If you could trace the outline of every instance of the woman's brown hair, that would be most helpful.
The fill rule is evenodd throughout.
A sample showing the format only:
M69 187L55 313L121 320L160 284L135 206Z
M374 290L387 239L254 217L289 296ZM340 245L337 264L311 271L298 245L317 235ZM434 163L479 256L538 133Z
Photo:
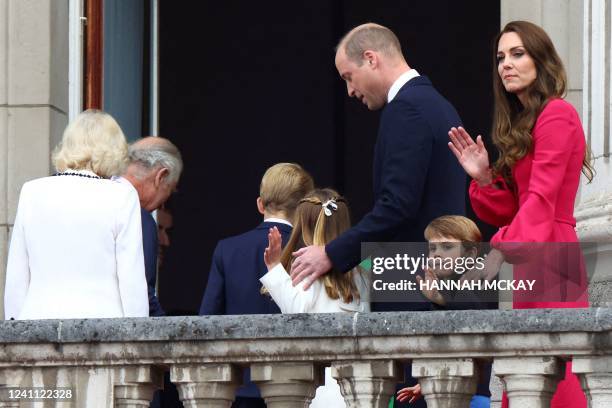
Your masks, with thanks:
M303 247L311 245L325 245L350 228L350 213L345 200L335 190L327 189L316 189L306 195L297 206L294 218L294 228L281 256L281 263L286 271L290 272L292 263L294 259L292 253ZM320 278L325 288L327 295L332 299L342 299L345 303L349 303L359 296L352 273L344 273L333 269Z
M495 39L493 51L493 78L494 100L493 141L499 152L499 157L493 167L496 174L502 176L508 184L513 184L511 170L517 162L532 150L533 140L531 133L538 117L548 101L554 98L561 98L565 96L567 79L563 64L553 45L552 41L543 29L536 25L525 21L512 21L505 26ZM516 94L506 91L498 72L498 60L497 55L500 38L505 34L513 31L519 36L528 55L533 59L536 69L536 80L528 87L524 105L519 100ZM583 173L590 182L593 178L594 172L591 163L591 151L587 144L583 166Z

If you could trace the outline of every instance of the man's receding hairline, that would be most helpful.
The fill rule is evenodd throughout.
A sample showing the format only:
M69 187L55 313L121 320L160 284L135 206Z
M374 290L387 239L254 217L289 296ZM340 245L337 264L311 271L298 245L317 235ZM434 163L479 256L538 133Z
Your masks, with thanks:
M388 28L379 24L373 23L365 23L352 29L342 37L337 47L337 51L341 48L345 48L347 42L357 33L366 29L371 28L379 28L389 30Z
M165 182L169 184L172 181L177 182L183 169L183 164L181 155L179 150L169 139L153 136L148 136L133 142L129 147L128 156L130 164L127 170L132 167L137 174L132 173L134 176L140 179L161 169L167 169L169 177Z
M134 148L141 149L145 149L158 146L171 146L172 142L162 137L152 136L148 136L138 140L130 145Z
M336 56L341 50L348 59L352 59L347 52L347 44L352 40L354 36L365 30L375 28L379 29L383 31L387 31L399 41L399 40L393 31L387 27L373 22L368 22L370 23L365 23L353 28L347 33L343 36L336 47ZM380 51L391 56L399 56L403 58L403 56L401 48L401 44L395 44L400 49L395 49L394 44L390 44L386 44L386 46L379 50L373 50L376 51Z

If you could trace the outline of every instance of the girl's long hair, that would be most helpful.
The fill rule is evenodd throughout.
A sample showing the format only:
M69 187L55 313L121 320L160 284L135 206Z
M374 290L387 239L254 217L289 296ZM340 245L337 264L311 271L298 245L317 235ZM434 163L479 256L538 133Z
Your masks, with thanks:
M511 170L517 162L532 150L533 140L531 133L538 117L548 101L554 98L561 98L565 96L567 80L562 61L557 53L551 40L544 30L537 25L524 21L514 21L507 24L495 39L493 51L493 79L494 99L493 142L499 152L499 157L493 167L496 174L502 176L508 184L513 184L513 180ZM527 90L524 107L516 95L506 91L498 72L498 64L497 53L499 42L502 35L513 31L519 36L528 55L533 59L537 73L536 78ZM591 162L591 151L587 144L582 171L589 181L593 180L594 172Z
M306 246L313 245L325 245L350 228L350 213L345 200L335 190L327 189L315 189L304 197L297 206L293 222L294 226L290 238L281 255L281 263L286 271L290 272L294 259L292 253ZM353 274L339 271L333 269L320 278L325 288L327 295L332 299L341 299L344 303L349 303L360 296L353 280ZM326 206L328 210L328 216L323 205L333 199L336 209L332 208L331 204Z

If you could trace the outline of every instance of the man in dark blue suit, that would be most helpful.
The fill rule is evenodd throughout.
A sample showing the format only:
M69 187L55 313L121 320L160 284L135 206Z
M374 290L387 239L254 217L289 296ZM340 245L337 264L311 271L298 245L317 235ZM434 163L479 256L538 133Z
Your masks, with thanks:
M315 186L309 174L298 165L291 163L279 163L269 168L263 176L260 187L260 195L257 200L258 211L263 215L263 222L254 229L243 234L221 240L216 246L206 288L200 310L200 315L253 314L263 314L280 313L279 309L270 296L260 294L261 284L259 280L267 271L263 258L264 250L268 245L268 233L271 227L277 227L281 234L284 246L291 234L293 214L299 202ZM237 396L232 408L247 408L266 407L255 384L249 381L249 374L245 371L245 385L237 390Z
M346 83L348 95L357 98L371 110L382 110L375 151L373 174L375 203L371 211L355 226L325 246L312 246L299 250L291 272L294 286L306 278L306 287L333 267L346 272L359 263L362 258L361 242L423 242L423 232L428 223L442 215L463 215L465 211L465 174L448 148L448 133L450 128L461 124L460 118L453 106L437 92L430 81L409 66L403 57L399 40L387 27L369 23L354 28L340 42L337 48L335 63L340 76ZM428 310L432 306L423 298L416 301L400 303L372 303L372 311L401 310ZM417 404L424 406L422 399Z
M448 132L451 127L460 125L461 121L455 109L432 85L429 79L410 68L403 57L399 40L388 28L370 23L353 28L339 43L336 55L336 66L341 77L346 83L349 96L357 98L371 110L383 109L375 150L373 174L375 206L358 224L325 246L311 246L298 251L298 257L291 268L294 286L307 277L307 285L333 267L347 272L361 261L361 242L421 242L425 228L433 219L443 215L463 215L465 211L465 174L448 148Z

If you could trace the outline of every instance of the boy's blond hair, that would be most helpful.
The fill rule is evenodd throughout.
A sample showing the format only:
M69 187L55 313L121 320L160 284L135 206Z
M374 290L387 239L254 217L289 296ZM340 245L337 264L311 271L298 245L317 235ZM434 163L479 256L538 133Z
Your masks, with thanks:
M260 197L265 210L273 212L282 212L291 220L296 208L300 200L309 192L314 189L314 183L312 177L300 165L293 163L278 163L267 169L261 181L260 188Z
M462 242L464 248L467 250L477 247L482 240L482 236L480 231L476 224L471 220L463 216L455 215L440 216L429 223L424 232L425 239L429 241L434 238L450 238L458 240Z

